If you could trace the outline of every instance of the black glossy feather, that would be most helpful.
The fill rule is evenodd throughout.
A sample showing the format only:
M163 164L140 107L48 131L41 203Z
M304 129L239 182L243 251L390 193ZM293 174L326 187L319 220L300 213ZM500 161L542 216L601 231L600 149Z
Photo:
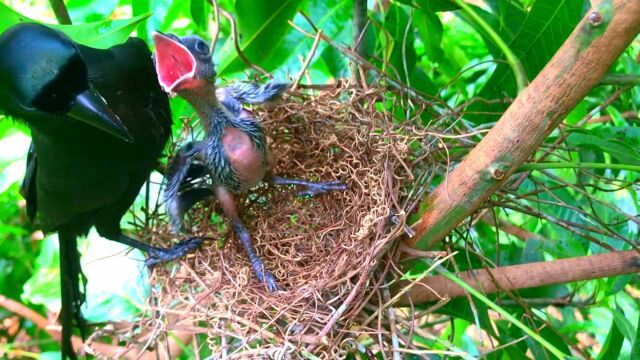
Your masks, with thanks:
M71 343L73 325L80 327L82 336L84 323L80 311L84 298L83 278L77 246L77 237L86 235L93 225L101 236L139 248L152 254L154 262L174 259L201 242L193 241L177 251L152 247L127 237L121 233L120 220L134 201L142 186L157 163L170 136L171 118L168 97L159 86L149 49L142 40L131 38L125 43L106 50L94 49L76 44L59 32L37 24L20 24L8 30L0 36L0 110L26 123L30 128L33 142L28 155L26 175L21 188L21 193L27 201L27 214L33 218L37 212L40 225L47 232L59 232L62 302L61 320L63 328L62 352L64 357L76 358ZM134 141L129 143L98 128L66 115L77 95L90 88L96 90L127 129Z

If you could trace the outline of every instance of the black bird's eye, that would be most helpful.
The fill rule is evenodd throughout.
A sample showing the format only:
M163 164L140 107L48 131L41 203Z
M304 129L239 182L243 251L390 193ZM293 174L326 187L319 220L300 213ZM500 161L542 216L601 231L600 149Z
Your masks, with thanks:
M199 40L195 43L195 47L198 52L203 53L208 53L209 51L208 46L203 40Z

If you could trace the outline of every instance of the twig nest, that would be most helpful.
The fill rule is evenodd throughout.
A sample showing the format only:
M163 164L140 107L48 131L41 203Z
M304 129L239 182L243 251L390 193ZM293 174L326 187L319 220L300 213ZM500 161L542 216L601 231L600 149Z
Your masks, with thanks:
M403 224L392 224L390 215L400 212L398 197L402 197L400 179L407 178L407 167L402 164L408 153L408 137L394 132L391 117L375 108L383 92L344 86L333 91L310 97L289 97L269 109L254 109L269 138L269 149L273 159L273 173L281 176L316 181L341 180L349 186L347 191L330 193L311 198L297 198L295 188L262 184L238 200L242 219L253 237L255 247L267 267L277 278L281 291L268 293L264 285L255 279L245 252L215 203L200 206L190 212L186 228L191 228L198 235L214 239L226 239L222 250L212 241L182 262L179 277L171 272L171 266L157 269L154 275L157 316L169 313L179 315L172 325L163 319L167 329L190 328L195 332L207 332L211 349L237 354L288 357L310 348L316 356L332 358L343 352L343 343L350 335L339 330L348 328L350 319L361 310L369 295L366 290L377 261L400 232ZM165 224L157 245L168 246L175 237ZM147 324L157 325L157 318Z

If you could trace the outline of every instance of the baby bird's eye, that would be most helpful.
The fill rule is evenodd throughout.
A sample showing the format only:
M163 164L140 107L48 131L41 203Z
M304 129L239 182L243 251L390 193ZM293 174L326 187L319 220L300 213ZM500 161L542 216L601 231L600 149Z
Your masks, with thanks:
M209 52L209 48L207 44L202 40L198 40L195 44L195 47L197 51L201 53L206 54Z

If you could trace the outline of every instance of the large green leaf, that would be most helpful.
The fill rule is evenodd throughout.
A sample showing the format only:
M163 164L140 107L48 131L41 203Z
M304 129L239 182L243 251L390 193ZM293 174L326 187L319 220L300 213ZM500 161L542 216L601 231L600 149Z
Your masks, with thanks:
M305 1L286 0L276 1L244 0L237 0L235 6L235 13L240 39L240 47L244 55L252 62L264 68L268 71L274 69L278 64L265 62L273 53L280 50L278 46L287 32L291 29L288 21L292 19L299 7L303 5ZM222 59L218 69L220 76L244 70L246 66L235 50L230 38L222 51Z
M205 0L190 0L190 10L193 20L201 30L202 29L206 30L208 26L208 16L210 12L210 6L208 6Z
M439 17L435 14L431 12L418 12L414 14L413 25L418 31L418 35L424 46L425 53L432 62L440 62L444 56L444 52L442 46L443 27Z
M404 83L410 83L410 77L416 65L416 54L414 46L414 35L413 31L407 31L407 27L410 19L406 10L403 6L392 4L387 11L385 18L384 27L389 38L389 42L388 46L385 50L384 58L393 69L387 71ZM381 38L388 38L381 34Z
M509 44L512 51L521 61L529 80L533 79L552 57L573 30L579 21L583 11L583 0L536 0L522 25ZM512 69L506 64L500 63L478 96L490 99L507 96L515 96L517 89ZM499 103L489 105L482 103L477 104L468 111L501 114L504 110L507 104ZM501 28L506 31L499 32L505 41L510 39L502 34L512 32L517 23ZM516 8L506 7L504 11L519 12ZM496 30L501 30L494 24L493 25ZM505 18L501 16L497 18Z
M58 266L59 260L58 241L56 236L52 236L40 242L40 253L36 259L35 264L35 272L31 278L23 284L23 292L21 296L23 301L35 304L41 304L53 309L60 309L60 291L59 270Z
M114 45L125 42L126 40L135 29L137 25L151 15L149 14L144 14L128 19L108 20L76 25L61 25L45 24L48 26L61 31L68 35L72 39L78 43L96 48L108 48ZM0 33L12 26L22 22L37 22L27 17L18 13L2 3L0 3Z
M310 0L304 12L306 16L310 18L314 25L335 43L343 45L350 44L352 40L352 27L344 25L350 23L352 15L353 0ZM301 65L300 56L307 57L315 40L293 29L287 33L278 47L278 51L274 52L267 61L270 64L281 67L278 72L294 74L299 72ZM312 74L314 81L321 81L322 77L337 77L344 76L348 68L347 58L322 40L318 45L315 55L308 69ZM297 26L310 33L314 32L308 22L301 14L297 14L293 21ZM322 62L326 69L321 69ZM320 61L317 66L316 61Z
M527 12L519 2L511 0L489 0L488 5L494 10L491 12L485 12L495 18L496 22L494 24L493 19L485 18L485 21L489 22L502 38L504 40L508 42L512 41L514 37L523 26L527 17Z
M501 7L498 13L493 13L476 6L470 5L468 6L491 27L500 37L503 41L508 43L513 41L518 32L522 27L527 15L526 11L514 5L510 2L508 6ZM493 57L498 58L502 57L503 53L492 38L486 32L468 13L460 11L456 13L478 32L482 37L487 48Z
M30 145L30 138L26 135L20 132L15 132L13 134L0 139L0 163L0 193L4 192L15 183L19 181L24 177L25 167L25 162L24 157Z
M144 268L143 255L137 249L126 255L125 254L129 247L100 238L96 231L91 231L86 240L81 241L83 272L88 280L86 290L87 299L83 309L84 316L90 321L97 322L127 320L132 320L145 306L149 291L147 272ZM58 309L60 305L59 254L58 240L55 234L42 241L40 253L36 260L35 273L24 285L22 299L33 304L40 304L52 309Z
M538 0L530 10L524 24L510 45L515 54L520 58L531 79L542 69L573 30L580 20L583 10L583 0ZM504 79L504 74L501 79L497 70L499 80Z

